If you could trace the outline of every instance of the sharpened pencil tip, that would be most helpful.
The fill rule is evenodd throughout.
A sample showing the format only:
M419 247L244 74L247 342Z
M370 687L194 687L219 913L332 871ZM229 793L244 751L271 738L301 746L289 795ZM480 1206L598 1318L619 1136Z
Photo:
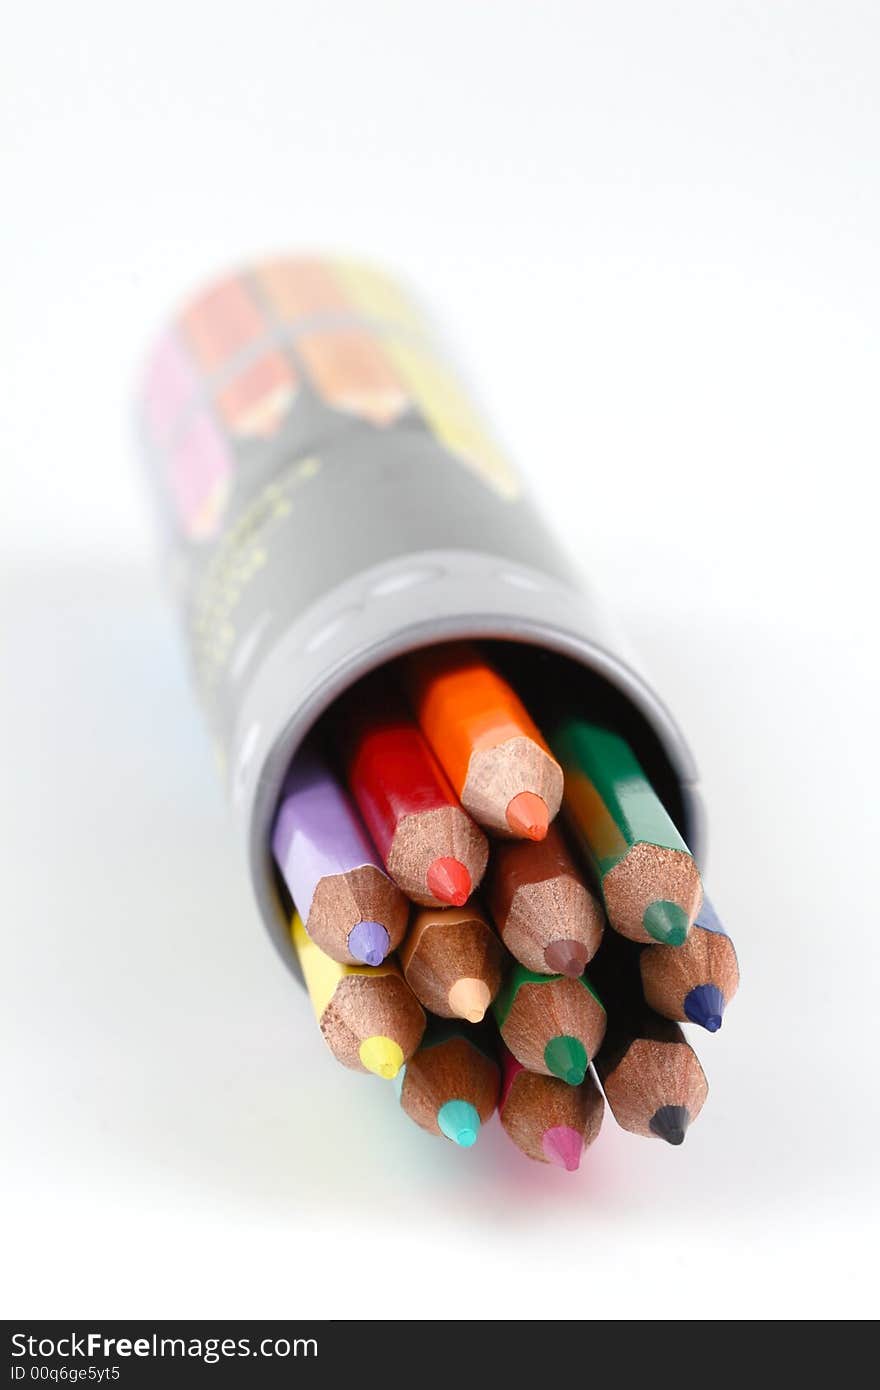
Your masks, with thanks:
M461 1147L470 1147L476 1142L481 1122L477 1109L469 1102L455 1099L445 1102L440 1108L437 1115L438 1126L446 1137Z
M364 1040L359 1046L359 1057L362 1064L367 1070L387 1080L393 1080L397 1075L405 1060L402 1050L397 1042L383 1035L375 1035Z
M568 1035L557 1035L546 1044L544 1051L544 1060L550 1072L570 1085L579 1085L584 1079L588 1064L587 1052L580 1040Z
M349 934L347 943L350 954L358 961L373 967L379 966L388 954L391 946L389 934L383 925L373 920L366 919L357 923Z
M548 1161L571 1172L575 1171L579 1168L583 1147L583 1136L569 1125L560 1125L547 1129L542 1136L542 1148Z
M690 990L684 1001L684 1012L688 1020L715 1034L721 1027L725 1003L723 994L717 986L710 984L703 984Z
M453 857L443 857L435 860L428 869L426 876L427 887L432 896L445 903L455 906L463 906L470 895L472 885L469 872L465 865Z
M453 984L448 993L449 1006L455 1016L477 1024L482 1020L491 1001L491 995L487 983L479 978L462 977Z
M545 962L552 973L580 978L588 963L588 951L582 943L568 939L560 939L550 943L544 950Z
M649 1127L652 1133L674 1146L678 1146L683 1143L690 1121L690 1115L687 1107L676 1105L667 1105L659 1108L650 1120Z
M648 935L661 944L674 947L682 945L687 937L690 927L689 918L679 904L666 900L658 900L651 903L644 911L642 922L644 928Z
M549 812L546 804L540 796L531 792L520 792L512 798L506 809L506 819L511 833L515 836L541 842L547 835L549 824Z

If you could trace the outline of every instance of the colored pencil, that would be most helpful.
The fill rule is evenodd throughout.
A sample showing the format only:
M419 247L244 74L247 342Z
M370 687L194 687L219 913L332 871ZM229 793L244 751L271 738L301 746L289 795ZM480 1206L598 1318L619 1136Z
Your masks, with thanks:
M485 836L462 808L432 752L392 686L376 677L363 681L343 703L338 723L348 785L388 873L412 900L426 906L463 905L482 879L489 853Z
M601 1046L606 1024L605 1009L587 979L535 974L515 962L493 1005L493 1012L504 1042L516 1059L531 1071L558 1077L570 1085L581 1085L590 1061Z
M362 328L338 327L312 331L299 336L296 345L297 354L306 367L311 384L326 404L345 413L364 418L377 426L388 426L406 412L410 402L376 335Z
M591 966L591 973L601 989L609 1014L608 1032L595 1064L609 1106L619 1126L638 1135L661 1138L674 1146L682 1143L687 1129L700 1112L708 1091L706 1079L697 1057L678 1025L653 1013L642 997L639 969L640 949L614 933L607 933L601 949Z
M504 963L504 952L498 937L472 901L463 908L424 908L417 912L399 954L404 977L423 1006L435 1014L445 1018L458 1017L475 1024L480 1021L500 988Z
M589 1072L581 1086L570 1086L555 1077L540 1075L525 1069L506 1048L502 1047L501 1063L502 1077L499 1111L501 1124L511 1139L526 1156L538 1162L550 1163L574 1172L579 1166L583 1152L598 1135L604 1115L604 1102L601 1092Z
M448 1139L462 1147L470 1147L476 1141L481 1125L486 1123L494 1111L498 1098L500 1075L490 1033L485 1029L473 1029L457 1022L431 1019L420 1047L407 1064L401 1089L401 1105L407 1115L419 1126L431 1133Z
M425 1014L404 980L396 964L388 960L380 967L352 966L333 961L308 936L298 913L294 913L291 926L293 940L314 1012L327 1045L341 1064L354 1070L371 1072L386 1079L393 1079L418 1046L425 1028Z
M608 919L614 929L631 940L680 946L685 940L702 902L701 880L694 860L626 741L615 733L578 717L569 717L558 726L550 741L565 771L565 807L567 819L586 851L602 892Z
M493 848L486 879L486 898L494 923L505 946L520 963L536 973L555 973L579 977L601 944L605 915L572 859L559 826L554 823L543 841L533 842L528 840L499 842Z
M485 660L476 646L455 643L442 645L412 654L402 666L417 720L465 808L478 822L497 835L541 840L559 809L563 790L562 771L516 692Z
M714 1033L721 1027L724 1010L738 989L739 973L735 948L708 899L704 897L703 903L685 945L674 949L657 945L643 948L640 957L640 968L645 999L654 1010L668 1019L695 1023Z
M612 1009L612 1022L606 1042L596 1061L596 1068L609 1106L618 1124L630 1132L647 1137L658 1137L673 1145L681 1145L689 1126L698 1116L708 1093L708 1085L698 1058L678 1025L657 1015L644 1006L639 1014L618 1022Z
M310 938L329 956L341 963L377 965L404 939L410 906L400 889L385 872L346 791L313 746L298 751L283 788L272 839L273 855Z

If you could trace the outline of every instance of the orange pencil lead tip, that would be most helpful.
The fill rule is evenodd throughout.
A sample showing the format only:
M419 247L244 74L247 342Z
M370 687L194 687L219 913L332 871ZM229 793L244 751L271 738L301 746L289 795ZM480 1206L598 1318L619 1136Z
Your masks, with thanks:
M426 874L427 887L432 896L445 903L455 906L463 906L469 897L472 885L470 875L464 864L452 857L442 857L432 863Z
M549 826L549 815L546 803L540 796L531 792L521 792L512 798L506 809L506 819L513 835L535 841L541 841L546 837Z

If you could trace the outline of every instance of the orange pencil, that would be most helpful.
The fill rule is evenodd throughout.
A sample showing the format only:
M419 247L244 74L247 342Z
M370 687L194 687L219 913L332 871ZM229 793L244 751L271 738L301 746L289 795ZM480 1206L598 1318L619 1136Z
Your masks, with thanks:
M499 836L542 840L560 807L563 785L563 772L517 694L471 644L448 644L412 654L404 663L404 677L419 725L463 804L476 821Z

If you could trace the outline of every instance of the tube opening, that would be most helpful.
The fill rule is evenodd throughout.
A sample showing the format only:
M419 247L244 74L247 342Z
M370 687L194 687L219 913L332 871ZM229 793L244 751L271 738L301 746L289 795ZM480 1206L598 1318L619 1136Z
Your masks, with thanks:
M602 652L583 649L573 655L561 634L556 643L545 634L504 639L459 629L447 641L474 640L488 659L515 687L540 730L543 710L563 702L613 726L629 742L670 815L695 854L700 854L702 825L698 803L685 770L674 755L679 749L662 723L655 698L638 699L644 688L634 677L631 690L621 676L628 670ZM326 736L341 701L356 696L358 684L379 671L392 671L399 658L414 651L448 645L436 640L418 640L411 635L392 650L365 657L344 674L325 681L322 694L284 731L260 776L260 792L251 823L252 870L258 897L276 946L298 974L289 932L292 903L271 854L271 834L284 776L300 745L311 736Z

